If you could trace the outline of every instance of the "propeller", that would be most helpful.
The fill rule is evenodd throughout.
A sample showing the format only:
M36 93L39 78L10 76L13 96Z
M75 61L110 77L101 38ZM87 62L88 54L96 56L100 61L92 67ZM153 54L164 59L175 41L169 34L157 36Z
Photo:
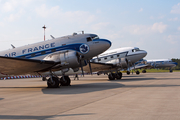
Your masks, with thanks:
M76 55L78 59L80 67L81 67L81 69L83 77L84 77L84 74L82 62L82 57L77 51Z
M79 62L80 62L80 65L83 77L84 77L83 64L82 66L81 58Z
M84 57L82 56L77 52L76 55L78 59L80 67L81 67L81 69L83 77L84 77L84 73L82 61L84 60L82 58ZM92 70L90 60L87 60L87 62L88 62L91 75L92 75Z
M88 61L89 67L91 75L92 75L92 69L91 64L89 59Z

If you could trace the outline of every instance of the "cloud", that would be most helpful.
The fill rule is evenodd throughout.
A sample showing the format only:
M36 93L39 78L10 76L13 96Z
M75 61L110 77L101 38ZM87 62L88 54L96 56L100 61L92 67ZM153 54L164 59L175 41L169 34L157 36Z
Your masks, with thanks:
M4 19L10 22L12 22L19 19L20 17L21 19L21 17L25 12L23 9L21 11L20 9L17 13L11 14L7 17Z
M125 31L130 32L132 34L141 35L139 34L144 34L148 33L149 30L150 32L150 27L145 25L130 25L132 26L127 26L123 28L124 30Z
M35 10L38 16L42 17L43 18L49 18L49 17L57 19L64 20L65 22L78 23L84 23L88 24L94 21L95 17L95 16L88 12L84 11L69 11L65 12L61 9L60 8L59 6L48 7L45 4L41 5L42 6L36 8Z
M155 23L152 25L133 25L122 28L125 30L123 31L130 32L132 34L139 35L146 34L150 34L155 32L158 33L162 33L166 30L167 26L168 25L166 25L161 22L159 23Z
M166 25L161 22L159 23L154 23L151 29L154 31L158 31L158 32L162 33L166 30L167 26L168 25Z
M169 13L176 14L180 14L180 3L178 3L178 4L173 6L171 12Z
M178 28L178 31L180 31L180 25Z
M59 6L55 6L50 8L46 8L48 7L44 4L42 5L41 6L36 8L36 10L35 10L38 15L44 18L49 17L54 17L52 16L56 14L57 15L58 15L60 11L59 8Z
M1 27L5 25L4 24L3 22L0 22L0 25Z
M2 6L2 11L5 12L10 12L14 10L17 5L17 2L15 1L7 1L9 2L5 2Z
M138 11L141 12L143 11L143 8L142 8Z
M176 17L174 18L170 18L169 21L178 21L178 18Z
M108 22L101 22L93 25L92 24L92 29L97 31L98 30L102 30L107 28L109 24L110 26L110 23Z
M177 44L179 39L180 39L180 35L169 35L167 38L167 42L171 44Z
M154 16L150 16L150 19L155 19Z
M154 16L150 16L150 19L162 19L166 16L164 15L160 15L155 17Z

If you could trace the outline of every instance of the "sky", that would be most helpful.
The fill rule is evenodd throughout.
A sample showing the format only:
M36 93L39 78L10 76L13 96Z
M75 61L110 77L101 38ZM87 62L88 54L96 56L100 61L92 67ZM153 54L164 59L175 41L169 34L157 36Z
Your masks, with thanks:
M53 35L55 37L59 37L72 34L75 32L80 34L82 30L86 33L92 33L97 34L101 38L109 39L112 43L111 49L123 47L139 47L139 48L147 51L146 59L163 59L180 58L180 0L126 0L128 1L122 0L0 0L0 51L4 50L11 49L11 44L17 47L38 42L43 41L44 37L44 31L42 27L46 24L46 40L51 39L50 35Z

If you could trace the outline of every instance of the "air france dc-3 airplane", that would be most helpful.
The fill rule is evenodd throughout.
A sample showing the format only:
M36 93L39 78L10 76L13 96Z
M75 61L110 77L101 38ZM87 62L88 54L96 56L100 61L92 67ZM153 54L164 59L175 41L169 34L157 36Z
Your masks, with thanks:
M25 74L34 75L40 75L48 71L49 73L50 78L48 79L47 84L49 88L55 88L60 86L58 85L66 86L70 85L70 78L67 76L65 76L65 73L69 71L70 68L75 72L79 70L79 66L81 68L86 65L89 61L89 60L105 51L111 46L111 42L110 41L105 39L101 39L95 34L79 34L75 33L72 35L66 36L58 38L54 38L51 40L49 40L41 42L12 49L0 52L0 77L4 77L16 75L27 75ZM59 79L56 74L53 73L56 71L61 71L63 76Z
M115 49L113 50L109 50L99 55L97 56L99 57L94 57L91 61L91 68L93 72L97 72L97 74L103 74L101 73L108 74L109 81L110 80L121 79L122 77L122 73L118 71L125 70L127 70L127 73L130 73L130 67L135 65L133 64L135 63L147 55L147 52L144 50L140 50L139 48L135 47L124 47L122 48ZM85 65L84 70L84 71L89 72L90 72L88 68Z

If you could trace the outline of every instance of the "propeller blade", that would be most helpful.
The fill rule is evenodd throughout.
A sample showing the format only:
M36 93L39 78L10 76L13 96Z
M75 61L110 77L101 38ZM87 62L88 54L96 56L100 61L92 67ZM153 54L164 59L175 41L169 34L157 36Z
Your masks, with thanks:
M82 63L80 59L80 65L82 72L83 77L84 77L84 73Z
M88 61L89 65L89 67L91 75L92 75L92 70L90 61Z

